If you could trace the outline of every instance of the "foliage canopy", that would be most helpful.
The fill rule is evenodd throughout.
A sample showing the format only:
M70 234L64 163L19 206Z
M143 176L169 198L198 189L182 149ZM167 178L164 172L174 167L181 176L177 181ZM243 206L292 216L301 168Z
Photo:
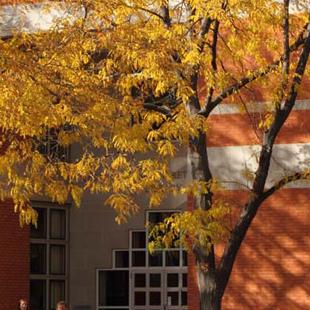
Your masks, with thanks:
M16 210L21 213L21 223L35 221L36 215L28 203L34 195L44 196L63 204L71 197L80 206L83 193L87 191L108 194L106 202L117 211L119 223L138 209L137 197L142 193L148 193L151 206L157 206L168 193L188 193L199 194L207 192L208 184L199 176L189 184L182 186L174 185L168 163L179 150L188 146L191 140L207 129L207 116L221 101L242 102L240 95L249 94L243 90L249 83L261 100L270 100L275 110L279 99L289 88L282 89L277 80L283 76L283 47L278 35L282 30L283 8L280 3L270 0L218 0L202 1L190 0L178 1L156 0L86 0L80 1L67 1L73 15L83 11L83 18L58 21L48 32L23 33L17 32L13 37L3 39L0 43L0 115L1 138L0 185L1 198L13 197ZM290 68L295 67L305 36L305 26L308 21L308 15L304 10L290 16L290 51L297 56L292 58ZM70 163L52 154L44 155L37 150L45 139L46 131L57 130L57 143L64 147L71 146L79 150L79 154ZM264 129L270 127L274 113L266 110L266 117L260 126ZM296 75L290 72L286 78L288 85ZM299 8L307 5L307 1L298 1ZM188 104L196 100L196 105Z

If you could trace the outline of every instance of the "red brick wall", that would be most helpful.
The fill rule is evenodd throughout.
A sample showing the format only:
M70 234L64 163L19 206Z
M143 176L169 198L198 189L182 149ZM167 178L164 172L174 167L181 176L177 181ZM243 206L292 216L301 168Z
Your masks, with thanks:
M286 189L280 191L264 203L248 234L239 254L233 272L230 284L224 299L224 309L281 309L303 310L310 309L310 241L309 224L310 216L309 189Z
M216 115L210 116L209 121L210 128L208 131L208 146L211 147L240 146L245 145L260 144L261 136L260 128L258 130L258 124L261 120L261 116L257 114L252 115L251 121L246 113L242 114ZM277 138L276 143L286 144L293 143L305 143L309 142L310 122L309 123L310 115L310 110L300 110L298 111L292 111L289 117L280 131L279 135ZM255 134L254 127L257 131Z
M18 300L25 297L28 301L29 289L29 227L20 228L18 219L18 215L14 213L12 204L9 202L0 202L0 310L11 310L16 309Z
M310 189L282 189L264 203L258 213L249 231L238 255L223 301L223 310L271 310L275 309L284 310L310 310L310 231L309 227L310 215ZM197 289L195 282L195 274L194 261L190 260L189 272L193 275L189 275L189 292L188 296L189 310L195 310L199 309ZM244 195L237 192L229 192L224 196L238 209L244 200Z

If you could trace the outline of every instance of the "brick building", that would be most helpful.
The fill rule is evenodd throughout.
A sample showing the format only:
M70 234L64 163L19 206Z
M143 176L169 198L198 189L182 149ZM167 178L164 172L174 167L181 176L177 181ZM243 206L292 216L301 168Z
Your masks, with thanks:
M17 215L13 213L12 204L9 202L5 203L1 202L0 207L0 264L0 292L1 308L6 309L13 309L17 307L17 302L19 298L23 297L25 298L29 296L29 228L20 229L18 217ZM4 300L6 304L2 304Z
M30 300L32 310L54 309L56 300L69 299L73 310L144 309L160 310L181 309L197 310L199 301L195 281L195 268L193 258L187 256L183 250L175 248L159 251L152 257L146 251L147 232L145 228L145 221L158 222L172 211L183 210L191 206L191 201L182 196L177 200L169 200L158 210L145 210L138 216L130 219L126 225L118 226L114 221L114 211L102 207L102 197L86 196L81 209L73 209L70 205L60 206L44 201L34 201L33 205L39 213L38 229L19 226L18 219L10 202L0 204L0 310L14 310L19 298L23 297ZM230 282L224 297L223 310L274 309L306 310L310 308L310 237L308 225L310 218L309 189L305 183L297 183L279 191L264 203L248 233L237 259ZM233 105L218 108L211 117L208 145L212 170L223 182L230 181L226 193L219 193L237 210L241 207L246 195L236 184L246 182L242 173L244 167L255 167L253 154L259 142L252 128L254 122ZM309 84L305 82L303 99L298 101L295 109L281 131L274 151L273 172L269 180L277 178L288 169L308 164L310 151L310 99ZM171 164L181 182L186 178L186 160L182 154ZM260 105L254 108L253 116L259 115ZM3 0L2 4L12 3Z

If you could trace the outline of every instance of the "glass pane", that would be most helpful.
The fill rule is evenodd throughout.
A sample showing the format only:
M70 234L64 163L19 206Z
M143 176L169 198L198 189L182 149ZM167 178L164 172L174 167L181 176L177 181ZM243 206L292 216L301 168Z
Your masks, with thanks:
M149 304L152 305L161 305L161 292L150 292L149 295Z
M66 255L65 246L63 245L51 245L50 248L50 273L53 274L65 274L66 266L65 267L66 261Z
M129 252L127 251L115 251L115 264L114 264L116 268L128 268L129 266Z
M183 262L183 266L187 266L188 262L187 257L187 252L186 251L182 251L183 258L182 256L183 260L182 264Z
M178 299L179 297L179 293L177 292L169 292L167 293L168 299L168 305L173 305L171 306L178 305L179 303Z
M47 237L46 234L46 215L47 209L45 208L37 208L35 207L36 212L37 210L38 215L37 224L37 228L33 225L31 225L30 232L30 237L33 238L39 238L44 239Z
M171 216L176 211L167 211L163 212L149 212L148 215L148 221L152 224L157 224L161 222L166 218Z
M146 275L144 274L135 274L135 287L145 287L146 285Z
M52 280L54 281L50 281L50 308L54 310L56 307L57 302L58 302L61 300L65 300L65 281L56 281Z
M136 267L140 267L145 266L146 254L146 252L144 251L133 251L132 254L132 266Z
M46 266L46 245L44 244L31 244L30 247L30 273L35 274L45 274L47 273Z
M51 209L50 212L50 238L53 239L65 239L66 237L66 214L65 210L61 210Z
M129 272L126 270L111 270L107 271L99 271L99 285L98 289L99 301L99 306L128 306L129 302Z
M146 305L146 293L144 292L135 292L134 304L135 304L136 306L143 305L141 306Z
M187 287L187 274L182 274L182 287Z
M187 305L187 292L182 292L181 295L181 299L182 305Z
M170 287L178 287L179 285L179 274L175 273L171 273L167 274L167 286Z
M164 221L164 219L172 215L175 212L148 212L148 221L150 225L149 226L149 230L151 231L153 226L154 226L159 223ZM149 241L153 241L153 238L149 238L148 237Z
M163 262L162 251L155 251L155 252L151 254L150 252L149 255L149 266L154 267L158 266L162 266L163 264Z
M159 273L151 273L150 276L150 282L149 286L152 287L161 287L161 274Z
M166 254L166 266L179 266L180 264L180 255L179 251L167 251Z
M146 236L145 232L137 232L133 231L132 234L132 248L145 248L146 246Z
M44 280L30 280L30 309L35 310L45 310L46 308L46 281Z

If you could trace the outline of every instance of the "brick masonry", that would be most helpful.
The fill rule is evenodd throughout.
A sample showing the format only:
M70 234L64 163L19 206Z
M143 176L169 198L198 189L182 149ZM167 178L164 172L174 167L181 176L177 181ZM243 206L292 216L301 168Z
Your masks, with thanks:
M310 214L309 205L310 189L282 189L269 198L261 207L249 231L238 255L231 278L223 299L223 310L248 310L252 309L265 310L279 309L306 310L310 309L310 243L309 224ZM195 270L193 257L191 258L189 269L189 289L188 298L189 310L199 310L198 293L195 280ZM232 205L237 214L245 200L245 194L235 191L223 195Z
M20 298L26 298L28 301L29 289L29 227L21 228L19 224L18 215L14 213L12 203L8 201L6 202L0 202L0 310L10 310L17 309L17 303Z
M218 115L212 115L209 122L208 141L208 145L211 147L240 146L245 145L260 144L261 136L261 130L257 127L263 115L256 114L252 114L250 119L246 112L242 114ZM300 111L292 111L289 117L281 130L275 143L287 144L292 143L306 143L310 142L309 134L310 130L310 110L302 110Z

